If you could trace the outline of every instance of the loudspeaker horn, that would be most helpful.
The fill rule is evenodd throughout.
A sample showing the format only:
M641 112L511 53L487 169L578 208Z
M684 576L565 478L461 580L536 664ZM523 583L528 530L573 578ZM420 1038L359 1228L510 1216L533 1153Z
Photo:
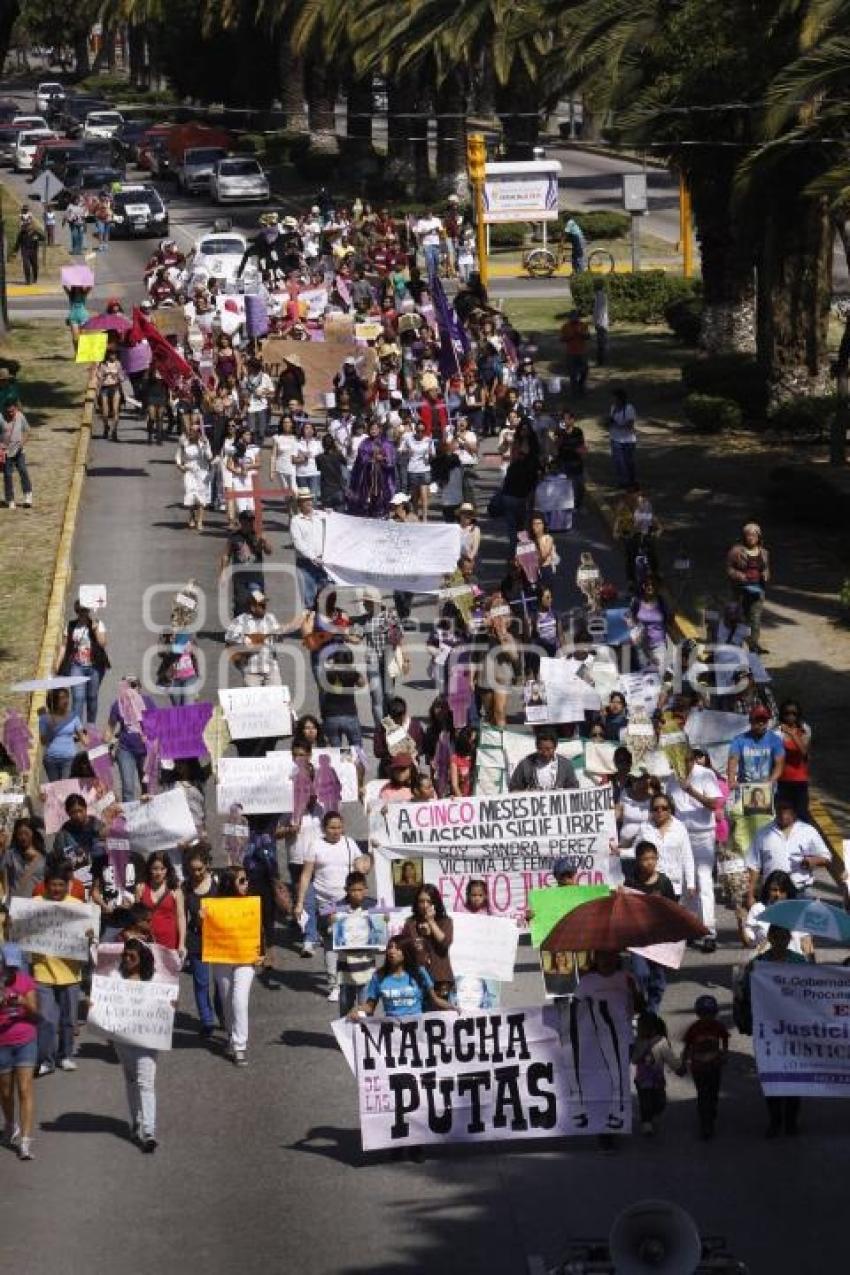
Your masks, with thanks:
M702 1256L702 1243L696 1224L687 1212L675 1204L666 1201L648 1200L638 1202L626 1209L616 1218L609 1236L610 1255L617 1275L693 1275Z

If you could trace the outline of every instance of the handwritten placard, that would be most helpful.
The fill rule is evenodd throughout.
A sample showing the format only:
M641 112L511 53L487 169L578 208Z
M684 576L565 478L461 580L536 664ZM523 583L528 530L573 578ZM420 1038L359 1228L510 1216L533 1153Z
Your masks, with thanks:
M242 965L254 964L260 957L261 912L259 896L241 898L219 898L205 899L201 905L203 919L202 934L202 960L208 963Z
M272 751L261 758L220 757L218 765L217 802L218 814L226 815L233 806L239 806L243 814L279 813L291 808L292 796L291 774L292 768L291 755Z
M153 1050L167 1050L171 1049L177 988L171 983L125 979L119 976L107 976L93 974L90 1003L87 1021L89 1026L122 1042Z
M270 686L266 687L248 687L219 690L219 697L232 739L276 737L292 734L292 713L288 686Z
M88 960L91 937L96 931L97 922L94 907L76 901L54 902L40 898L12 898L10 904L14 941L26 951L80 961Z
M197 834L186 796L182 788L176 787L143 802L124 803L121 807L125 824L127 837L133 849L143 853L172 850L181 843L193 840Z

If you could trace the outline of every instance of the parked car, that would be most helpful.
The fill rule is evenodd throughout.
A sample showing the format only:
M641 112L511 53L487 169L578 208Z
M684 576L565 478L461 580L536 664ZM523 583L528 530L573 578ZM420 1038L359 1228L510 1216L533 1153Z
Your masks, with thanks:
M16 147L19 133L23 130L16 124L7 124L0 126L0 165L10 166L14 161Z
M124 117L117 111L94 111L88 113L84 122L83 133L83 138L112 138L118 133L124 123Z
M160 237L168 234L169 224L167 208L158 192L153 186L144 184L124 185L113 197L113 237Z
M178 186L189 195L209 191L212 176L218 162L228 155L224 147L208 147L188 148L183 154L183 159L177 170Z
M66 94L65 87L58 81L47 81L37 84L35 96L35 108L37 112L48 112L52 105L57 105L64 101Z
M13 165L16 172L29 172L32 168L36 152L39 146L45 141L55 139L56 135L50 129L37 129L29 130L25 129L19 132Z
M215 202L219 204L231 201L242 202L257 200L265 202L270 198L270 187L268 177L257 160L251 157L236 157L230 156L217 162L211 181L211 193Z

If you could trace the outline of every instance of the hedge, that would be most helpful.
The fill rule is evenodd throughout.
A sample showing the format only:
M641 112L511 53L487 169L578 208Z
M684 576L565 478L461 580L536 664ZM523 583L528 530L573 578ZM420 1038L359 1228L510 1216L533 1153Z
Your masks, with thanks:
M687 396L682 404L685 417L699 433L716 433L726 430L739 430L742 423L742 412L739 404L731 399L709 395L693 393Z
M677 299L666 306L664 313L665 321L679 341L684 345L695 346L699 343L703 310L702 294Z
M631 219L627 213L610 210L580 210L563 210L561 216L564 222L571 217L575 218L587 239L593 241L625 238L630 233Z
M802 397L789 400L775 408L770 415L768 423L770 427L780 433L796 437L827 434L838 406L838 401L835 395Z
M737 355L721 355L691 359L684 363L681 370L682 383L686 392L734 400L739 406L746 421L765 420L768 404L768 389L765 375L753 356L741 354Z
M688 280L659 271L648 271L635 274L612 274L604 277L609 301L609 315L612 322L660 323L664 321L666 307L675 301L698 294L701 284L696 280ZM570 286L575 306L586 315L591 312L595 278L599 277L587 272L571 277Z

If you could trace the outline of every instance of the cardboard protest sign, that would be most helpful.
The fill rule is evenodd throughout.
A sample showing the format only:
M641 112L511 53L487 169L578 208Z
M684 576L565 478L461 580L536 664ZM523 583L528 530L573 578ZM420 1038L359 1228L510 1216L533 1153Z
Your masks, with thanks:
M753 1043L759 1079L765 1096L846 1097L850 1094L850 970L842 966L789 964L757 961L752 964L750 972L753 1015Z
M291 340L272 337L264 341L261 353L264 369L275 379L281 374L285 357L293 357L305 372L304 403L309 412L325 408L325 396L334 390L334 379L341 371L346 358L356 358L359 374L369 381L373 378L377 363L374 350L356 345L353 334L353 327L349 325L346 335L340 340L333 339L333 329L325 329L325 340L320 342Z
M60 829L68 817L65 808L65 802L70 795L81 795L88 803L94 800L97 786L93 779L62 779L42 785L40 792L43 803L43 815L45 831L48 835L55 833Z
M177 990L173 983L125 979L115 975L105 976L95 973L93 977L87 1022L90 1027L121 1042L152 1050L167 1050L171 1048Z
M124 820L127 838L133 849L145 854L157 851L173 851L178 844L194 840L197 834L185 793L179 786L156 795L145 802L122 803L121 808Z
M475 914L456 912L452 914L453 936L451 950L452 969L456 976L468 976L472 978L502 981L513 981L519 933L514 922L508 918L479 913Z
M214 708L208 701L171 707L146 709L142 717L142 730L148 742L158 741L160 759L171 760L202 757L207 753L204 732Z
M353 1025L362 1145L366 1151L444 1142L472 1142L629 1132L631 1109L628 1056L630 1032L624 991L612 990L604 1000L576 999L565 1014L543 1007L457 1016L426 1014L416 1018L363 1019Z
M210 898L202 900L201 909L203 918L202 935L202 960L208 963L242 965L254 964L259 959L261 952L261 899L257 896L235 898Z
M613 794L610 784L594 788L517 793L490 797L453 798L422 803L390 803L384 816L375 822L370 832L378 844L376 874L380 898L392 898L388 859L421 855L425 880L438 886L449 911L463 911L466 885L473 876L487 881L491 913L525 923L529 890L552 884L551 868L557 858L571 858L580 884L605 884L609 875L610 842L616 835Z
M243 814L278 813L291 809L291 778L292 766L291 755L280 752L271 752L262 757L247 758L233 757L221 757L218 764L217 807L219 814L227 814L233 806L239 806Z
M288 686L269 686L265 687L247 687L219 690L219 699L232 739L277 737L292 734L292 712Z
M10 905L14 942L28 952L80 961L88 961L91 938L97 935L99 927L99 910L90 905L73 900L58 903L39 898L11 898Z
M559 921L577 907L594 899L604 897L611 891L607 885L576 885L572 886L551 886L547 888L530 890L528 903L533 915L530 922L531 939L534 946L539 946Z

